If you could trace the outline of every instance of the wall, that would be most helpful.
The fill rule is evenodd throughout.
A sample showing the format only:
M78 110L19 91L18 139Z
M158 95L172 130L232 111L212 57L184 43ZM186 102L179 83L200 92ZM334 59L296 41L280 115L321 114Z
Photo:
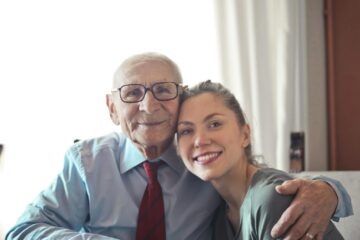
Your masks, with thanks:
M323 0L306 0L306 40L307 78L307 111L306 122L307 126L306 137L306 163L305 161L306 170L327 170L328 168L327 140L326 95L326 80L325 57L325 46L323 4Z

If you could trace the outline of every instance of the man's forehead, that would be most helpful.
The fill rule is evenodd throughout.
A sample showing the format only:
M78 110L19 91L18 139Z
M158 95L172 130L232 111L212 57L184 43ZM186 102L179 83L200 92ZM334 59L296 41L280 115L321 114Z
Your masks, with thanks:
M176 81L175 77L175 73L170 65L163 61L155 60L147 61L140 61L129 63L123 66L116 74L116 80L115 84L118 87L124 84L128 84L132 83L143 84L148 85L156 82L171 81Z
M161 69L162 71L166 71L173 72L172 66L168 63L164 61L160 60L156 60L152 59L153 60L146 60L130 62L124 65L122 68L124 75L128 76L145 72L147 72L151 71L155 69Z

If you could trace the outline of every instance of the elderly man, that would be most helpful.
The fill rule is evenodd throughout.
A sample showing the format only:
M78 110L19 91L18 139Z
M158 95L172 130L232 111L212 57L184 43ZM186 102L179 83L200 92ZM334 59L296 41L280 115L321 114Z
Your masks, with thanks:
M121 126L123 134L113 133L102 137L81 141L73 145L66 153L64 167L53 183L30 204L17 223L7 234L6 239L119 239L123 240L134 239L167 239L171 240L184 239L211 239L213 214L220 201L219 197L211 185L200 180L188 172L179 158L173 144L179 105L179 96L182 90L181 84L182 80L179 70L175 63L164 55L153 53L146 53L133 56L124 61L114 75L112 94L105 96L112 122ZM335 188L338 196L328 184L318 181L295 180L282 186L284 192L291 194L297 192L297 196L274 230L274 234L281 234L291 227L286 236L292 239L298 239L307 233L306 237L321 236L334 210L339 218L352 212L351 206L346 209L348 196L344 189ZM141 211L145 196L152 195L148 182L154 188L161 188L162 193L155 201L161 200L155 214L148 214L151 226L143 237L143 227ZM153 169L149 163L157 163L157 177L147 166ZM339 198L339 202L336 212L335 210Z

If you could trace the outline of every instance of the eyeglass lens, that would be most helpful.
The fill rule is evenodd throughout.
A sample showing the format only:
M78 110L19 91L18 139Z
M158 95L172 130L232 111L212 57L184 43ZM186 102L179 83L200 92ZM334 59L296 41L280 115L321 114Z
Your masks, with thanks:
M120 88L120 95L121 99L125 102L137 102L142 101L147 91L150 90L155 98L158 100L163 101L170 100L176 98L178 93L177 92L177 84L172 82L160 82L162 83L157 83L153 84L150 88L146 88L144 85L138 84L131 84L125 85Z

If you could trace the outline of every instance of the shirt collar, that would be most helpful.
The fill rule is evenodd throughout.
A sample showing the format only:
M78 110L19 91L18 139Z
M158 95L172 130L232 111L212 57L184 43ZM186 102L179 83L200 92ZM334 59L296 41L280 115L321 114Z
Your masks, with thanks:
M120 173L124 173L140 164L146 160L146 159L143 155L135 145L130 139L126 138L125 143L122 147L123 149L120 154ZM181 159L178 155L174 144L171 144L169 148L158 158L155 160L162 160L179 174L183 171L185 167Z
M181 174L184 170L185 166L184 166L183 162L177 152L175 145L172 143L168 149L160 156L160 160L161 159L179 174Z

